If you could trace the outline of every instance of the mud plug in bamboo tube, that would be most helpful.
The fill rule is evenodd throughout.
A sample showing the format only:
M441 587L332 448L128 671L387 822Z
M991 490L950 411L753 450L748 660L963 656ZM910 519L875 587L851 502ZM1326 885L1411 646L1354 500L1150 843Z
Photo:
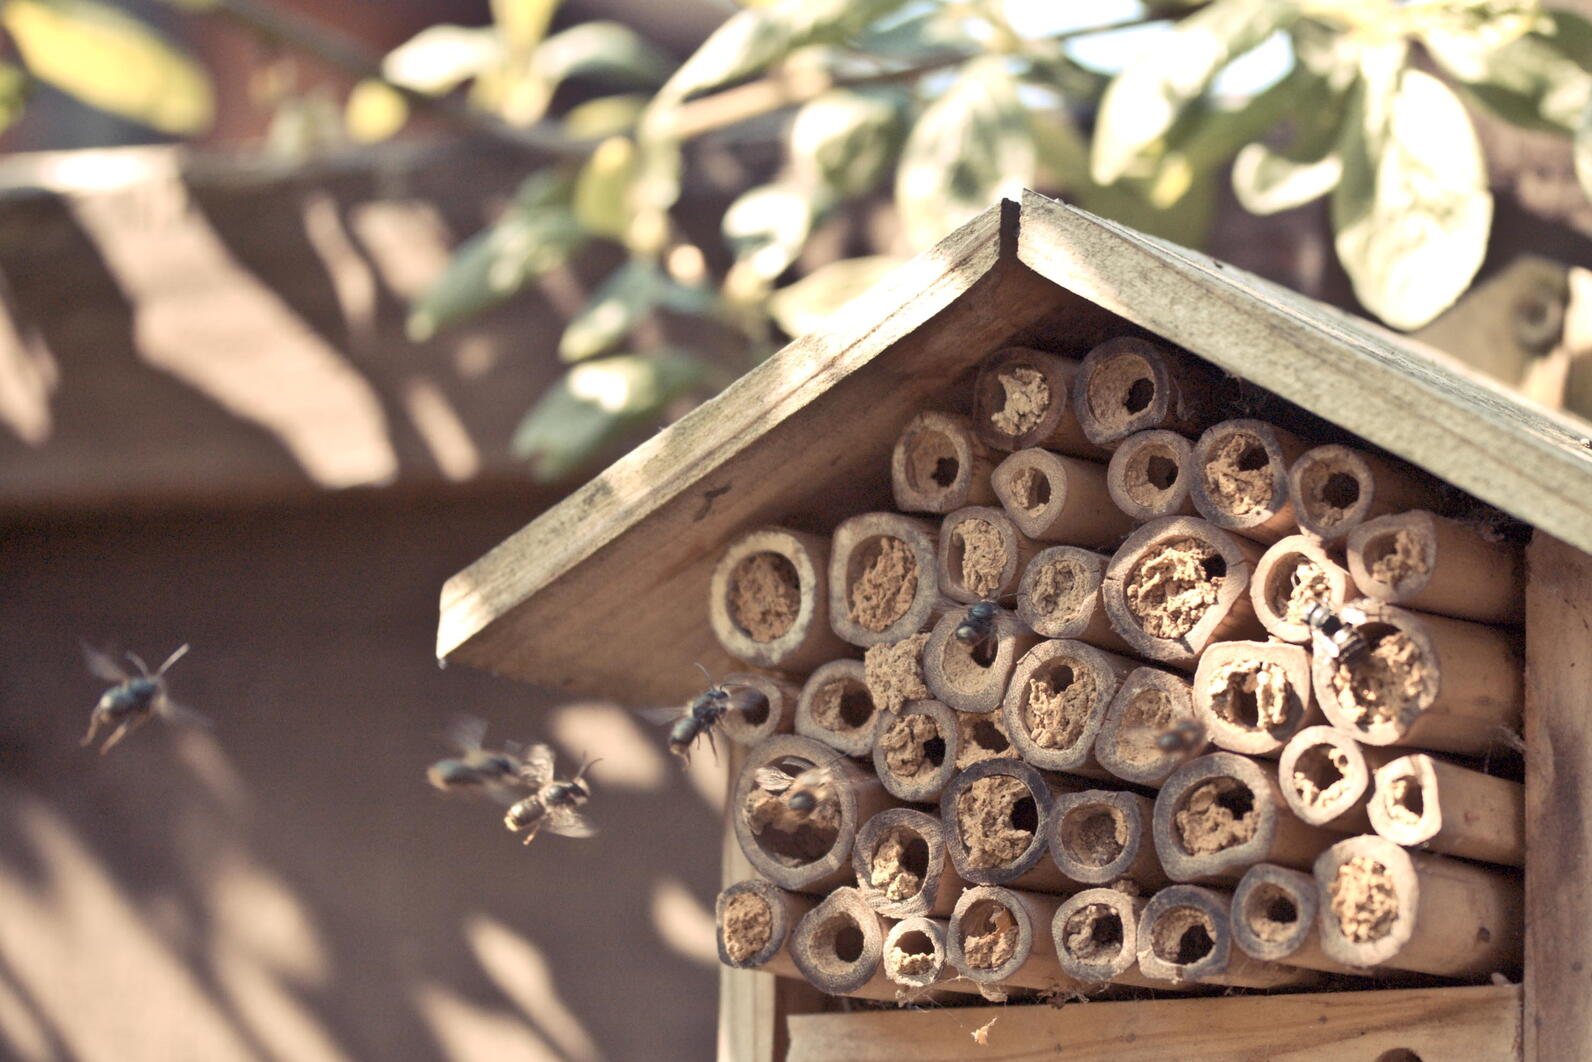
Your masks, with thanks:
M1056 796L1050 819L1049 848L1051 857L1065 877L1084 885L1098 885L1127 879L1148 893L1169 883L1152 840L1153 802L1142 795L1126 791L1090 790Z
M920 700L907 703L899 712L887 714L881 723L873 750L875 773L886 789L900 800L915 803L934 803L958 770L955 760L960 738L956 713L936 700Z
M996 601L1014 595L1020 577L1029 560L1041 547L1023 535L1005 512L995 507L974 506L960 509L946 516L939 531L936 574L941 592L955 601L967 604L988 600Z
M876 814L864 823L852 848L852 862L860 892L872 907L888 917L915 915L947 916L952 910L963 886L948 853L942 821L929 813L907 808L890 808Z
M953 709L964 712L993 712L999 707L1016 661L1040 640L1011 611L1003 609L996 610L989 637L969 642L962 641L955 634L968 618L969 606L945 613L935 625L924 650L923 662L925 682L935 698Z
M716 901L716 935L720 962L730 968L763 971L791 977L800 976L785 947L796 925L817 903L816 899L786 891L763 879L755 878L734 883L721 891Z
M1021 658L1014 669L1000 711L1008 735L1021 758L1041 770L1070 772L1100 777L1106 773L1093 759L1093 745L1107 708L1123 677L1135 668L1135 662L1073 639L1040 641Z
M1305 824L1292 815L1277 784L1274 767L1231 752L1212 752L1189 762L1168 777L1154 803L1154 843L1163 868L1173 881L1236 882L1251 863L1267 861L1297 868L1308 868L1319 853L1342 835Z
M1106 466L1036 448L1015 452L996 467L991 481L1002 506L1020 532L1032 540L1107 548L1116 546L1136 525L1136 520L1114 507L1107 489Z
M1310 656L1303 646L1276 642L1228 641L1215 643L1201 655L1193 683L1194 705L1198 718L1214 745L1229 751L1258 756L1276 756L1289 738L1303 727L1323 721L1313 704Z
M1113 888L1089 888L1074 894L1058 906L1050 928L1062 972L1088 985L1120 984L1163 989L1169 987L1164 980L1145 977L1138 970L1138 923L1147 899Z
M883 716L874 704L865 680L864 662L852 659L830 661L815 670L803 686L797 704L794 723L796 734L822 742L846 756L862 758L870 757Z
M829 600L830 540L822 536L776 528L763 528L740 536L724 551L710 581L709 622L722 647L731 655L751 666L803 672L841 654L847 646L832 630L828 616Z
M1203 429L1212 419L1215 374L1196 359L1135 337L1119 337L1099 344L1084 359L1074 386L1074 405L1086 437L1097 445L1108 446L1141 430L1160 428L1192 435Z
M1133 784L1157 787L1180 765L1203 752L1208 740L1203 727L1198 724L1193 707L1191 685L1187 679L1156 668L1140 667L1126 675L1111 701L1094 742L1094 759L1111 774Z
M1093 551L1071 546L1052 546L1041 551L1030 560L1019 583L1017 597L1017 613L1022 622L1043 638L1074 638L1109 651L1124 652L1128 650L1127 642L1113 628L1104 609L1100 588L1109 558Z
M1318 921L1324 950L1331 959L1355 967L1384 967L1450 977L1485 977L1494 972L1512 973L1522 965L1523 907L1520 881L1513 874L1446 857L1410 853L1382 837L1362 836L1344 839L1321 854L1313 869L1321 899Z
M1518 623L1524 615L1524 572L1521 551L1510 544L1492 541L1467 525L1422 510L1382 516L1356 527L1348 539L1348 563L1355 580L1366 596L1411 608L1457 618L1492 623Z
M841 887L833 891L798 921L789 942L788 949L798 970L810 984L828 994L892 1000L896 998L896 987L885 974L883 967L883 942L889 926L862 898L855 888Z
M796 735L778 735L749 750L731 793L731 822L738 844L758 873L789 891L819 893L852 880L850 850L860 824L893 802L876 777L822 743ZM792 785L770 789L758 777L767 768L793 778ZM814 798L794 802L793 798L802 792ZM822 769L811 776L804 773L814 768Z
M1524 867L1526 850L1524 788L1520 783L1450 764L1421 753L1392 759L1374 771L1375 789L1367 808L1371 825L1378 835L1405 847L1418 846L1431 851L1506 866Z
M1228 533L1203 520L1191 517L1168 517L1143 525L1126 540L1110 561L1102 585L1102 597L1113 626L1137 655L1192 670L1199 653L1212 641L1260 636L1262 632L1247 592L1253 566L1262 552L1257 544Z
M1347 966L1328 957L1323 949L1317 927L1320 892L1311 874L1268 863L1257 863L1246 872L1233 893L1230 908L1230 924L1234 942L1240 951L1254 959L1327 972L1365 975L1366 971Z
M1309 645L1313 630L1306 621L1306 610L1318 600L1335 613L1348 601L1361 595L1343 560L1307 535L1292 535L1278 540L1260 557L1250 584L1251 599L1257 617L1268 633L1284 641Z
M882 712L897 712L908 702L928 699L931 695L923 676L922 655L930 634L926 630L893 643L882 643L868 647L864 655L864 681L875 706Z
M882 643L896 643L930 626L942 606L936 571L938 525L928 520L877 511L850 518L836 526L831 545L829 619L835 633L847 643L865 648Z
M1524 697L1522 665L1511 634L1503 630L1461 620L1405 611L1363 598L1349 605L1363 618L1357 631L1366 648L1334 658L1318 652L1312 662L1316 697L1329 722L1367 744L1390 745L1479 756L1504 743L1519 730Z
M883 946L883 965L886 976L895 984L907 990L926 989L955 976L953 967L949 964L946 943L949 927L948 920L919 916L902 917L886 934Z
M1296 459L1289 470L1289 491L1300 528L1323 542L1337 542L1364 521L1381 514L1436 505L1442 494L1437 482L1412 468L1334 443L1310 448Z
M1362 746L1346 733L1332 726L1320 725L1302 729L1284 746L1278 763L1278 777L1283 796L1296 817L1308 824L1325 827L1341 833L1357 833L1371 830L1365 807L1371 788L1373 769L1395 756L1391 750Z
M1131 519L1145 521L1165 516L1193 514L1195 510L1190 493L1192 474L1192 442L1174 431L1155 429L1136 433L1123 440L1112 454L1106 473L1106 485L1109 496L1120 511Z
M1021 760L991 759L972 765L954 778L941 795L939 808L942 821L946 824L945 839L959 877L974 884L1002 885L1047 892L1065 891L1070 884L1046 854L1048 847L1048 824L1055 795L1082 787L1048 778Z
M739 686L751 687L762 695L762 701L750 707L726 713L719 725L725 735L738 744L750 747L776 734L793 732L796 708L801 692L800 687L781 676L749 672L737 672L725 676L721 685L732 688Z
M1050 930L1060 899L997 886L978 886L965 889L952 915L947 940L948 960L959 973L980 985L1003 985L1044 991L1079 990L1085 987L1062 971Z
M896 507L907 512L944 514L970 505L990 505L997 502L990 480L997 459L975 434L968 416L927 410L910 421L894 445L891 463L892 486Z
M1267 544L1294 532L1297 527L1288 487L1287 470L1293 459L1303 452L1307 445L1292 434L1263 421L1242 419L1221 422L1206 430L1194 445L1191 461L1195 473L1190 484L1191 499L1197 511L1216 526Z
M1140 972L1147 977L1177 984L1200 983L1264 989L1307 986L1320 982L1320 974L1307 970L1254 959L1233 950L1229 893L1193 885L1170 885L1153 895L1143 909L1137 931Z
M994 450L1008 452L1038 447L1083 457L1104 457L1104 450L1089 442L1078 422L1071 398L1073 382L1080 367L1079 360L1023 347L1007 347L989 355L980 365L974 385L974 426L979 438Z

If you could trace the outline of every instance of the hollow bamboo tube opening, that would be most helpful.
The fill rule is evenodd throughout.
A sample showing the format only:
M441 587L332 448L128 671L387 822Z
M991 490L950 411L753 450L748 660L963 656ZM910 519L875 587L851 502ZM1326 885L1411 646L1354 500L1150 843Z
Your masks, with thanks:
M1152 841L1153 802L1140 794L1122 791L1088 790L1056 796L1050 819L1049 848L1051 857L1065 877L1087 886L1129 879L1147 893L1168 884Z
M1309 645L1312 631L1305 619L1307 609L1318 600L1336 613L1347 600L1360 595L1347 567L1321 544L1304 535L1292 535L1279 540L1265 552L1257 563L1250 587L1251 600L1257 617L1268 633L1284 641Z
M1096 445L1107 446L1139 431L1160 427L1193 435L1209 424L1213 374L1193 358L1135 337L1116 337L1093 348L1083 361L1074 384L1074 405L1086 437Z
M1402 846L1421 846L1432 851L1507 866L1525 866L1524 789L1520 783L1453 765L1419 753L1390 760L1374 772L1375 790L1367 808L1371 825L1379 835Z
M797 735L777 735L750 749L732 790L731 824L741 849L758 873L789 891L818 893L851 880L851 848L859 824L892 802L877 779L823 743ZM770 787L765 772L787 775L791 782Z
M1143 525L1127 539L1110 561L1102 585L1102 595L1111 623L1136 654L1192 670L1199 653L1212 641L1262 635L1247 593L1252 568L1261 548L1195 517L1166 517Z
M899 712L889 714L882 720L872 753L877 776L888 791L901 800L916 803L931 803L937 800L944 787L957 772L956 759L960 738L955 712L933 699L908 702Z
M1079 360L1023 347L1008 347L991 354L981 363L974 385L974 428L981 439L993 449L1008 452L1036 446L1088 458L1104 454L1100 447L1090 443L1079 426L1072 400L1072 385L1080 366Z
M991 480L999 501L1019 531L1030 539L1084 546L1113 547L1135 527L1134 519L1116 508L1110 499L1104 465L1035 448L1012 453L995 470Z
M1208 429L1193 446L1190 492L1195 509L1214 525L1267 544L1296 531L1296 522L1288 488L1287 465L1306 448L1304 443L1290 433L1259 420L1241 419L1221 422Z
M1003 887L977 886L966 889L954 909L947 936L948 959L959 973L977 983L987 985L1001 984L1044 991L1084 987L1063 973L1057 959L1053 937L1049 931L1060 899Z
M1361 974L1365 972L1334 961L1327 956L1321 944L1318 930L1319 890L1311 874L1267 863L1258 863L1248 869L1234 891L1230 906L1230 923L1234 942L1241 952L1255 959L1328 972Z
M958 730L955 764L959 772L976 763L993 758L1019 758L1019 753L1013 745L1000 712L970 712L953 710L952 714Z
M1392 753L1380 749L1364 747L1347 734L1330 725L1306 727L1291 738L1282 750L1278 766L1279 784L1288 806L1302 822L1346 833L1362 832L1370 829L1366 809L1373 769L1391 757Z
M1044 638L1073 638L1110 651L1127 651L1127 643L1113 628L1104 610L1100 587L1109 558L1085 549L1069 546L1052 546L1040 551L1029 562L1019 582L1017 598L1017 614L1024 624Z
M1314 709L1309 655L1303 646L1275 642L1231 641L1214 643L1201 655L1193 684L1195 710L1211 741L1222 749L1251 755L1276 756L1289 738L1306 725L1321 722L1321 713Z
M946 516L940 529L936 562L940 591L955 601L970 604L987 600L997 601L1014 594L1023 569L1040 547L1023 535L1005 512L995 507L974 506L961 509Z
M930 625L940 599L936 571L937 525L927 520L877 511L853 517L838 525L832 538L829 580L829 618L834 632L844 641L859 647L898 642Z
M860 891L871 907L892 918L910 915L949 915L963 886L948 855L943 824L937 817L915 809L891 808L877 813L863 824L852 850L852 863Z
M948 921L919 915L906 917L897 922L886 934L883 946L883 965L886 976L894 983L908 989L926 988L950 975L946 944Z
M1014 748L1025 761L1042 770L1099 773L1091 754L1097 733L1122 677L1134 669L1134 662L1078 641L1062 639L1039 642L1017 662L999 712Z
M1411 468L1337 444L1313 447L1300 455L1289 470L1289 489L1300 528L1324 542L1338 541L1364 521L1383 513L1433 505L1440 499L1440 490L1434 481Z
M1156 850L1166 874L1174 881L1236 881L1251 863L1266 861L1297 868L1308 868L1319 853L1341 835L1310 826L1294 817L1280 794L1273 767L1231 752L1214 752L1189 762L1168 777L1154 803L1154 834Z
M1301 987L1319 982L1320 976L1311 971L1258 960L1233 951L1229 893L1182 883L1162 889L1151 898L1142 911L1137 932L1141 974L1176 984L1193 982L1253 988Z
M961 712L991 712L999 707L1015 662L1039 639L1010 610L996 609L987 633L967 642L957 636L957 631L969 620L970 606L945 613L935 625L924 650L923 663L925 681L934 698Z
M971 505L991 505L996 499L989 480L996 462L985 443L974 435L970 418L957 414L929 411L918 414L905 428L893 448L891 465L892 485L896 507L906 512L945 513Z
M1074 894L1059 905L1051 925L1053 942L1062 972L1087 984L1098 985L1109 982L1163 988L1166 982L1143 977L1138 971L1138 923L1146 900L1112 888L1089 888Z
M1203 752L1208 740L1194 713L1189 680L1155 668L1139 667L1124 677L1109 705L1094 742L1094 759L1113 776L1138 785L1157 786L1180 765Z
M812 898L788 892L763 879L748 879L732 884L721 891L716 901L716 934L720 963L738 969L757 969L764 966L783 950L796 924L818 902Z
M803 672L842 653L846 645L831 629L828 614L829 602L830 540L823 536L777 528L765 528L741 535L724 551L710 581L709 620L718 641L729 654L752 666Z
M1052 861L1043 858L1048 847L1048 823L1055 795L1075 788L1047 779L1031 766L1016 759L990 759L975 764L958 774L942 793L939 805L941 819L946 825L944 838L959 876L968 883L1009 886L1048 892L1062 891L1068 884Z
M844 995L856 992L877 978L882 979L883 944L885 927L877 912L868 906L855 888L841 887L828 895L797 923L790 941L790 954L803 977L820 990L832 995Z
M1521 551L1509 544L1491 541L1469 526L1421 510L1382 516L1356 527L1348 538L1348 564L1356 582L1368 597L1450 617L1487 622L1520 622L1524 607L1524 575Z
M1382 837L1360 836L1342 840L1321 854L1313 869L1322 902L1318 918L1323 948L1331 959L1355 967L1386 966L1393 969L1453 977L1483 977L1494 972L1511 973L1520 967L1523 926L1521 886L1516 875L1441 856L1410 853Z
M1477 755L1503 743L1520 728L1523 699L1522 666L1511 636L1504 630L1464 621L1406 611L1366 599L1351 603L1365 648L1335 657L1317 652L1312 663L1315 695L1329 722L1367 744L1401 746Z
M738 672L725 676L721 685L733 688L739 686L751 687L761 695L761 701L754 701L751 706L730 711L724 715L719 725L723 733L739 745L752 746L775 734L792 732L800 688L783 677L753 672Z
M865 680L865 669L862 660L843 659L829 662L816 669L803 686L798 699L794 725L796 734L819 741L848 756L870 757L883 715L874 704Z
M1138 432L1124 439L1112 454L1106 473L1107 491L1115 506L1125 515L1135 520L1146 521L1166 516L1191 514L1195 511L1190 492L1192 461L1192 442L1175 432L1158 429Z

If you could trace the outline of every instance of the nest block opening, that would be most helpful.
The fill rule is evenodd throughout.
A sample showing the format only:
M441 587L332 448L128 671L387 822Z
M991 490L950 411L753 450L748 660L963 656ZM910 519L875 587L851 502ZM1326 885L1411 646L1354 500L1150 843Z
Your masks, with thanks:
M917 895L922 889L928 871L929 851L927 841L915 831L899 826L891 829L877 844L869 864L869 884L883 892L891 901L902 901Z
M1085 727L1099 696L1099 681L1093 670L1087 667L1074 667L1064 658L1056 657L1039 666L1028 680L1024 698L1023 719L1025 727L1035 744L1045 748L1057 749L1068 748L1075 744Z
M1191 717L1179 710L1178 702L1162 689L1151 686L1135 691L1124 710L1122 720L1116 731L1115 751L1122 760L1137 766L1156 763L1167 755L1158 745L1160 735L1169 731L1181 719Z
M747 823L758 847L773 860L790 867L804 866L821 858L834 848L843 821L839 800L832 795L818 799L815 805L805 810L791 808L789 798L798 790L795 786L776 794L755 785L745 798L743 809ZM815 766L808 761L792 760L778 767L794 777ZM803 791L811 793L810 787L800 787Z
M1187 966L1200 962L1209 956L1215 948L1215 926L1209 915L1201 908L1190 906L1171 907L1162 913L1150 927L1151 947L1157 958L1170 965Z
M793 626L800 612L801 590L798 573L790 559L776 552L764 551L744 557L733 567L728 580L728 611L730 619L743 634L757 642L769 642L784 636Z
M951 487L960 475L961 465L958 448L952 438L942 431L920 427L905 443L905 471L908 482L914 490L922 494L934 494Z
M1276 492L1277 475L1263 441L1251 432L1235 431L1220 440L1211 450L1202 470L1205 489L1211 500L1220 510L1233 516L1243 516L1270 508Z
M1009 740L1004 721L999 712L981 713L957 712L955 716L959 733L958 752L956 766L959 771L975 763L988 759L1017 756Z
M1294 792L1302 804L1314 807L1331 805L1345 798L1349 785L1349 755L1334 745L1324 743L1311 746L1301 751L1294 763L1290 781Z
M1080 559L1063 555L1047 561L1036 570L1029 588L1029 599L1033 606L1042 616L1060 619L1073 616L1080 610L1089 585L1088 572Z
M1120 912L1108 904L1092 903L1073 910L1064 921L1062 945L1067 954L1084 963L1095 964L1109 963L1119 957L1125 942L1125 931Z
M818 926L812 934L810 950L813 959L818 967L831 976L843 976L862 956L865 949L865 937L862 929L853 917L845 913L836 913Z
M932 695L923 678L922 652L931 634L923 632L893 643L881 643L868 648L864 656L865 682L873 703L879 710L896 712L908 701L926 699Z
M1322 528L1330 529L1340 525L1359 502L1362 495L1361 483L1352 461L1340 455L1329 453L1309 453L1300 459L1303 466L1300 470L1298 480L1302 505L1308 518Z
M958 830L971 867L978 868L993 868L1013 863L1023 856L1032 844L1039 824L1038 807L1033 795L1022 781L1009 775L993 775L976 779L957 794L956 805Z
M1088 804L1074 806L1065 814L1060 825L1060 838L1065 851L1081 865L1096 868L1106 867L1120 858L1131 838L1131 830L1126 816L1120 808L1110 804Z
M749 891L736 893L727 900L723 913L723 937L726 953L733 962L743 963L764 950L772 940L773 924L773 912L765 898Z
M875 536L860 544L848 561L846 597L850 619L868 631L883 632L907 613L917 593L919 575L917 558L905 542L892 536Z
M1155 399L1156 389L1153 370L1147 361L1139 355L1123 353L1104 359L1091 370L1086 387L1085 401L1091 415L1107 434L1119 435L1125 431L1134 417L1148 409Z
M1413 827L1420 825L1425 813L1425 798L1424 789L1419 779L1413 776L1400 776L1388 782L1385 809L1390 819L1399 824Z
M1004 905L992 900L980 900L969 907L960 920L963 957L969 966L979 969L998 969L1008 963L1016 952L1021 936L1014 913Z
M1429 574L1431 569L1423 539L1407 528L1398 527L1368 536L1361 547L1361 555L1367 570L1374 580L1391 588L1396 592L1404 592L1405 583Z
M998 528L989 522L975 517L957 522L951 533L949 567L954 571L959 571L962 586L971 593L986 597L992 594L1000 587L1008 558L1005 541Z
M1353 856L1339 866L1328 888L1331 911L1343 936L1353 943L1370 943L1385 938L1392 930L1398 915L1398 898L1392 875L1384 864L1367 856Z
M1304 553L1290 553L1271 568L1265 591L1266 602L1271 611L1286 623L1304 625L1306 612L1314 602L1330 603L1331 585L1326 570Z
M1345 716L1363 728L1399 720L1412 710L1420 711L1435 693L1436 678L1432 665L1425 657L1415 638L1390 624L1367 623L1358 631L1368 646L1364 651L1339 657L1327 681L1331 693Z
M1212 709L1218 717L1230 724L1251 732L1268 731L1287 724L1294 695L1286 669L1278 663L1247 660L1238 660L1216 669L1205 691Z
M1280 943L1288 941L1297 933L1300 913L1296 898L1289 890L1272 882L1261 882L1251 889L1246 897L1242 916L1247 926L1258 940L1269 943Z
M1150 545L1132 570L1124 588L1128 609L1143 630L1152 637L1172 639L1188 634L1218 602L1220 584L1227 574L1226 561L1212 544L1193 537L1182 537Z
M818 724L829 730L839 732L854 731L864 728L873 720L875 707L867 687L853 679L842 678L826 683L817 690L812 702L812 717Z
M1253 790L1241 780L1227 775L1203 781L1193 786L1184 794L1173 817L1178 841L1185 852L1192 856L1213 854L1251 841L1259 828L1261 819Z
M945 740L935 719L928 715L916 713L898 716L885 729L878 740L885 754L885 766L894 775L901 778L913 778L924 772L931 772L943 764L946 752Z
M912 977L929 973L934 969L937 949L928 934L920 930L909 930L896 938L887 957L887 968L896 975Z
M1004 435L1016 437L1033 430L1042 420L1051 403L1051 394L1049 384L1044 374L1030 367L1018 366L998 372L996 378L1004 394L1003 405L990 413L990 424Z
M940 667L944 678L959 690L974 694L983 690L989 678L989 671L999 657L999 642L997 636L993 635L970 644L953 637L945 640L941 649Z
M1050 477L1039 469L1030 464L1019 469L1012 477L1010 483L1010 494L1012 502L1025 513L1031 516L1039 516L1051 502L1052 492Z

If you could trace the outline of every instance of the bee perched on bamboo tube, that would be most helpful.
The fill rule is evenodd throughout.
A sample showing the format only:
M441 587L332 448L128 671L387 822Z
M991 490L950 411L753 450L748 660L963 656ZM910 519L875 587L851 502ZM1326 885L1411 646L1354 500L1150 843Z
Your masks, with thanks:
M100 749L102 756L150 718L157 716L168 722L209 725L205 717L175 702L169 697L164 676L168 669L188 652L189 646L185 643L172 653L155 672L151 672L141 658L129 651L128 658L139 670L139 675L132 675L106 653L84 646L83 651L89 670L99 679L117 684L104 692L92 712L88 731L80 743L84 747L92 745L102 728L110 728L110 735Z
M597 760L585 760L573 778L567 781L555 780L555 752L544 744L535 744L527 750L519 778L529 791L527 795L510 806L504 817L505 826L511 831L526 833L522 843L529 845L543 827L552 833L575 838L593 837L597 831L579 809L590 799L591 790L584 777L586 772Z

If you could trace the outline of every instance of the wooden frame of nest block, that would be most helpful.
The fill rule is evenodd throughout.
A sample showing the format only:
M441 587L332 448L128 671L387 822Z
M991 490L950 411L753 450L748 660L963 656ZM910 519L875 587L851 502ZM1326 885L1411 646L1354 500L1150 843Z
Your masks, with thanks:
M960 411L980 360L1004 346L1080 351L1121 335L1153 337L1337 426L1357 449L1397 456L1537 529L1525 559L1526 816L1533 825L1525 866L1526 945L1523 984L1179 1000L1095 1002L1087 1007L833 1013L809 986L762 974L727 969L721 982L720 1057L742 1060L878 1057L959 1058L968 1055L967 1031L999 1015L990 1043L1068 1043L1079 1060L1210 1054L1217 1035L1224 1052L1327 1059L1405 1049L1425 1058L1558 1060L1592 1055L1592 1015L1580 969L1592 944L1592 890L1581 854L1592 845L1592 791L1554 783L1592 770L1592 693L1580 669L1592 603L1592 456L1580 441L1585 427L1454 367L1441 355L1221 264L1032 193L990 210L901 267L831 320L830 330L797 340L721 394L647 442L447 583L442 595L438 657L548 686L642 703L682 702L702 688L697 661L718 676L738 669L713 636L704 604L713 569L728 542L760 526L823 534L840 520L892 507L890 453L906 425L923 410ZM727 882L751 875L733 841L726 846Z

